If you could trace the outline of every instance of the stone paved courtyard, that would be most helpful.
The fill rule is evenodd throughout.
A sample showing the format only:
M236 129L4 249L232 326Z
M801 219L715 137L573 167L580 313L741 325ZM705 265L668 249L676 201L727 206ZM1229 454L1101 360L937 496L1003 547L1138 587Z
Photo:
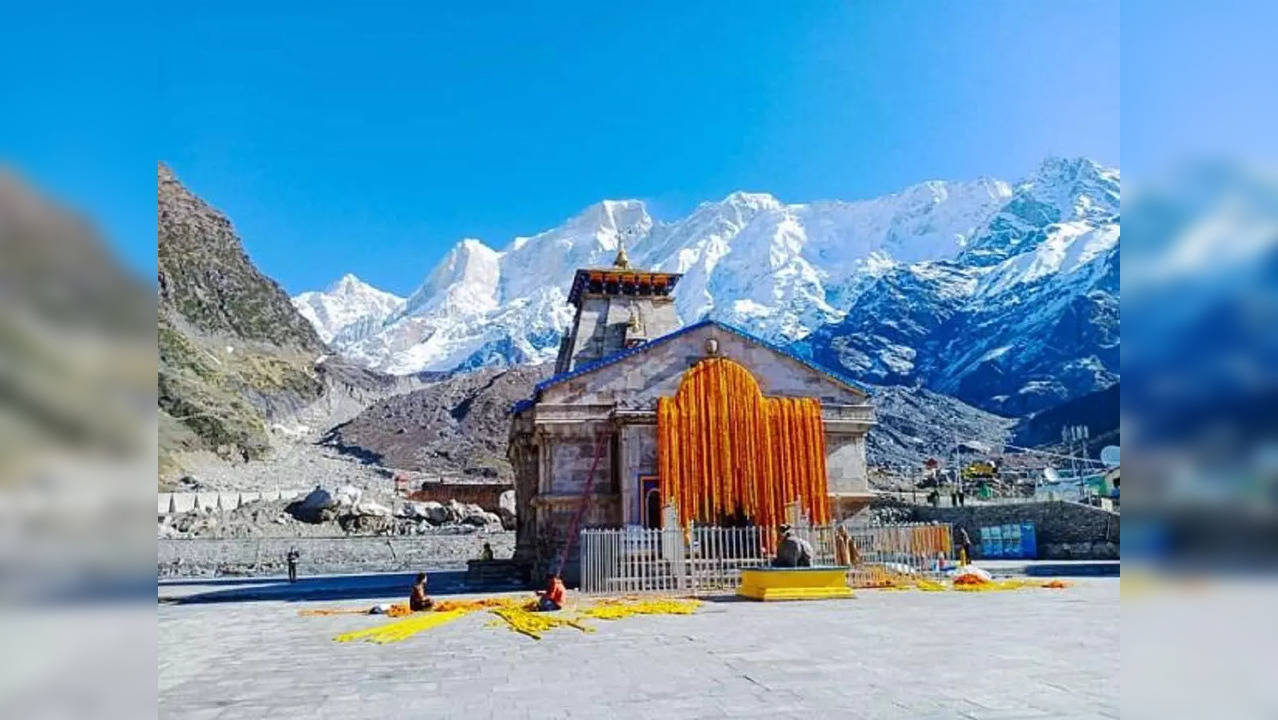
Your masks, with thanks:
M1119 599L1117 578L1080 579L1067 590L1030 589L990 593L859 592L855 600L796 603L709 602L694 616L637 616L613 622L595 621L595 634L556 629L540 641L487 625L492 615L474 614L396 644L334 643L331 636L387 620L360 616L298 617L299 608L368 606L377 600L237 602L159 606L159 715L166 718L507 718L970 718L974 719L1118 717Z

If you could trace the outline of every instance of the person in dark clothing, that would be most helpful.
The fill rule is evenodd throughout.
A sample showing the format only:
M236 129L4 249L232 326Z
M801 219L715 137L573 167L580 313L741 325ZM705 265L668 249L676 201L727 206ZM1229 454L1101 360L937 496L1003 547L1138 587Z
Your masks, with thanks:
M965 495L964 490L960 489L957 494L958 505L961 507L965 506Z
M813 555L813 548L807 541L798 537L790 525L780 525L781 538L773 564L774 567L811 567Z
M423 572L419 572L413 585L410 593L409 606L413 612L428 610L433 606L433 602L428 596L426 592L427 580L427 575Z
M960 551L960 565L968 565L971 561L971 552L972 546L970 538L965 528L958 527Z
M297 579L297 563L300 556L299 552L295 547L291 547L286 555L289 583L295 583Z

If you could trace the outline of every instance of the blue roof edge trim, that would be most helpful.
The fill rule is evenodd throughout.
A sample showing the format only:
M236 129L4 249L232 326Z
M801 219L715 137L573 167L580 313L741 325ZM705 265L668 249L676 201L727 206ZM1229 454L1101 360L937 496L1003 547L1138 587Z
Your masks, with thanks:
M545 389L576 377L616 363L700 328L712 325L769 349L821 374L825 375L870 397L868 389L860 383L826 366L815 363L784 348L739 328L717 320L707 319L689 325L640 345L630 348L563 373L551 377L536 384L531 398L518 401L512 407L512 414L526 410L537 400Z

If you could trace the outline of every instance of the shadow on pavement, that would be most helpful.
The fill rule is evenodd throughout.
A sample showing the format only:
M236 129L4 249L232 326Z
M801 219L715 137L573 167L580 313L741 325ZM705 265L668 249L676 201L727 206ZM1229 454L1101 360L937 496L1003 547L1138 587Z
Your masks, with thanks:
M230 586L204 592L194 591L188 594L165 596L162 591L158 601L167 604L191 604L258 601L266 600L296 602L368 599L380 599L401 596L406 600L415 577L415 572L341 576L303 577L293 584L282 578L238 578L212 579L205 581L186 580L160 584L161 591L168 586ZM525 590L524 584L509 583L467 584L464 569L428 572L428 591L431 596L484 592L503 592Z

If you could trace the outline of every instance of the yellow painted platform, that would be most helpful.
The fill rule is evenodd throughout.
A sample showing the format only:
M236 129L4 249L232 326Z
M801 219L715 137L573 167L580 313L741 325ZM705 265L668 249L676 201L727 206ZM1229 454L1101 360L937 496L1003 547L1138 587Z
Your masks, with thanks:
M739 595L758 600L788 600L849 598L854 596L847 583L848 566L828 566L801 568L757 568L743 569L741 586L738 591Z

